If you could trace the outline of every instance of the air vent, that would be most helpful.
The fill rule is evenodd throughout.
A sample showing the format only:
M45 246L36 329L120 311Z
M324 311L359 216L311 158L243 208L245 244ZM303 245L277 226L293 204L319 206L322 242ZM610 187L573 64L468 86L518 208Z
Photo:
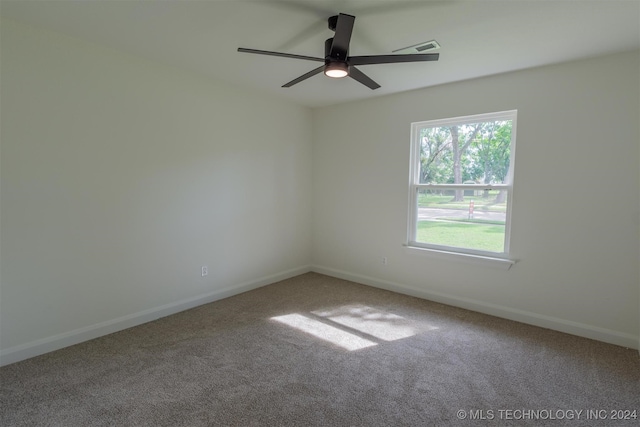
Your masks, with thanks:
M391 51L394 53L402 54L421 53L438 49L442 46L435 40L425 42L421 43L407 47Z

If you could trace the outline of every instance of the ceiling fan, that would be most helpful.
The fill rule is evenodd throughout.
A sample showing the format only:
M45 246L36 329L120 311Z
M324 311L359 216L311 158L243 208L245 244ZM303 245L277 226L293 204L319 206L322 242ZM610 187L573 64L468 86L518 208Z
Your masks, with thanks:
M325 40L325 57L321 58L278 52L241 48L237 48L239 52L276 56L320 62L325 64L283 85L282 87L290 87L322 72L328 77L339 78L349 76L359 82L373 90L381 86L354 66L393 63L432 61L438 61L439 53L389 55L353 56L348 56L349 45L353 28L355 17L351 15L341 13L328 19L328 28L335 32L334 37Z

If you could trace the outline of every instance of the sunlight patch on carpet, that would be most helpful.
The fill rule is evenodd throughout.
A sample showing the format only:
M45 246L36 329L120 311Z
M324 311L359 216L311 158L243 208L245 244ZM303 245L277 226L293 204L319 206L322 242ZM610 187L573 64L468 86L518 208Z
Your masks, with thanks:
M286 315L271 318L271 319L294 328L321 339L332 343L347 350L352 351L378 345L374 342L363 338L356 335L326 324L303 315L294 313Z
M401 316L371 307L359 304L352 304L343 306L333 309L311 312L313 314L339 324L356 330L379 339L386 341L393 341L415 335L417 332L410 322Z
M302 331L306 333L351 351L374 346L383 341L395 341L416 335L420 331L438 329L437 327L412 322L399 315L361 304L350 304L334 308L312 311L307 315L296 313L279 316L270 319Z

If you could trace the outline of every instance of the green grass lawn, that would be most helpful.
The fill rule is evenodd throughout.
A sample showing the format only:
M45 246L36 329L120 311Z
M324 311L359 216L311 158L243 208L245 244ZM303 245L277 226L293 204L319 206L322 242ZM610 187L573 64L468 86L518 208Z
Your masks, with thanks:
M437 221L419 221L417 225L417 241L430 244L451 246L470 249L494 252L504 252L504 237L505 229L504 225L493 225L474 223Z
M486 199L481 195L465 196L463 202L452 202L453 194L444 195L428 194L422 193L418 195L418 207L433 207L451 209L469 210L469 201L474 201L474 210L481 211L506 212L506 202L502 203L495 203L495 199L498 193L497 191L491 191Z

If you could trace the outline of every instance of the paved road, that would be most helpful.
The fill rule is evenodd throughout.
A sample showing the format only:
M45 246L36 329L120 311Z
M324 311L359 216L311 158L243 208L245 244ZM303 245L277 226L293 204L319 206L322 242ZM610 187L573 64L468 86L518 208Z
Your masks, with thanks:
M452 218L469 219L469 210L465 210L432 208L418 208L418 220L432 220L446 218ZM506 221L506 214L503 212L488 212L475 209L473 215L473 219L477 219L501 221Z

